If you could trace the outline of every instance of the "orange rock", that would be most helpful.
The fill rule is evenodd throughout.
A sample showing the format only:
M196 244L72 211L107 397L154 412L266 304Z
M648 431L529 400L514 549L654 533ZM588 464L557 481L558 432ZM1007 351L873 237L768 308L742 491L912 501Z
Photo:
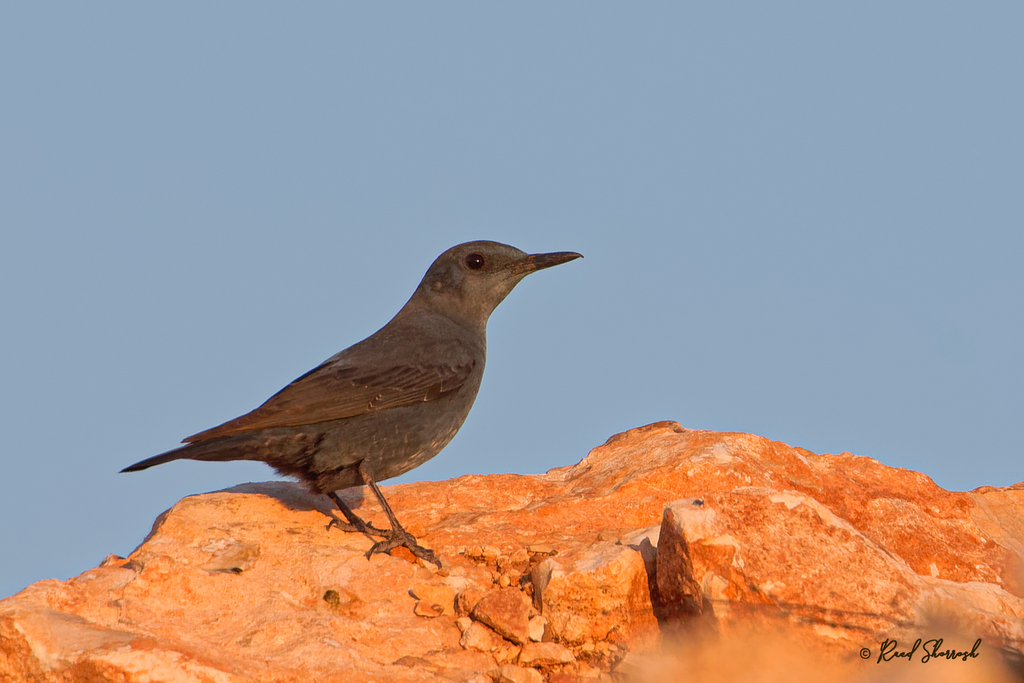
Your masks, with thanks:
M444 615L453 616L455 612L455 590L448 585L433 585L425 583L419 583L412 587L411 592L418 600L414 612L420 616L435 617Z
M605 639L614 632L643 646L650 646L657 635L658 627L650 597L648 573L642 554L631 546L604 542L595 544L588 551L544 560L535 571L535 595L540 594L548 629L556 639L573 644Z
M893 675L880 664L861 670L860 647L876 652L884 637L910 646L915 635L944 637L954 647L982 638L986 662L1024 650L1024 486L946 492L925 476L848 454L818 455L752 435L685 430L676 423L659 423L614 436L577 464L537 476L492 475L387 487L388 501L444 562L443 572L400 555L363 557L372 542L360 534L324 530L330 502L289 483L252 484L184 499L158 519L149 537L126 559L107 557L100 566L68 581L41 581L0 602L0 680L75 683L102 680L325 682L481 680L483 674L537 678L534 669L502 666L523 653L511 643L487 652L460 644L479 621L459 628L450 607L465 617L493 590L518 598L516 637L528 647L530 603L546 619L543 640L573 649L577 660L551 673L552 680L595 680L615 667L638 669L677 634L708 631L718 640L707 650L740 669L744 648L731 648L725 640L758 630L783 631L781 641L816 658L826 655L861 674ZM361 516L380 526L388 523L373 499L353 489L343 495ZM688 649L686 662L702 658ZM511 588L495 589L504 576Z
M517 658L521 649L480 622L472 622L463 633L459 642L462 647L468 650L475 650L492 655L498 663L508 662Z
M457 595L456 604L458 610L460 614L467 615L471 613L486 592L482 587L473 586L464 590Z
M529 618L528 631L530 640L536 642L542 641L545 633L545 629L547 621L543 616L536 615Z
M530 602L523 593L518 590L509 588L504 588L491 591L482 597L472 611L471 617L489 626L502 636L521 646L529 641L529 628Z
M560 644L552 642L532 642L525 645L519 655L519 664L526 666L547 666L570 663L575 661L575 657L568 648Z

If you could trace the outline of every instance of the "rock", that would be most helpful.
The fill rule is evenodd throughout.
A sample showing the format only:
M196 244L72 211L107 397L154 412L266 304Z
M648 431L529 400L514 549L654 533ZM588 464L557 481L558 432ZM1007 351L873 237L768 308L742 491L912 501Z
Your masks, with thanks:
M492 545L475 545L466 551L466 556L477 561L487 563L495 563L501 554L501 550Z
M468 628L474 623L471 618L467 617L460 617L456 619L456 625L459 629L461 633L465 633Z
M498 663L514 660L518 656L520 648L505 639L488 627L478 622L472 622L463 633L459 643L463 648L475 650L492 655Z
M423 583L413 585L411 592L418 600L414 611L417 615L431 617L446 615L455 615L455 592L450 586L440 586Z
M492 680L496 683L544 683L544 677L534 669L507 664L490 673Z
M493 668L495 661L492 656L476 651L456 648L424 653L422 657L409 657L405 661L418 671L427 673L449 681L466 681L481 675ZM490 679L485 677L484 683L490 683ZM428 681L431 677L424 676Z
M419 600L416 603L413 610L416 615L430 618L442 616L444 608L439 604L430 602L430 601Z
M673 504L665 510L657 556L657 583L661 599L675 604L665 612L673 620L683 623L688 638L696 622L722 633L786 627L790 643L825 641L838 652L848 652L868 640L879 643L889 637L913 642L928 620L956 623L958 632L973 633L1000 643L1023 641L1024 600L997 584L976 582L958 583L917 572L902 556L907 547L887 547L887 536L870 529L861 530L808 495L793 490L747 487L731 491L704 494L698 506L692 498ZM984 574L988 568L978 565L973 571ZM929 531L939 533L944 523Z
M469 615L479 602L482 597L486 594L486 590L481 587L471 587L464 590L457 595L457 599L456 606L459 614L465 615Z
M528 633L530 641L538 642L542 641L544 634L547 621L545 617L538 615L530 617L528 625Z
M529 630L530 602L524 594L517 589L503 588L488 592L477 604L472 611L471 617L489 626L502 636L519 645L525 644L529 639Z
M0 602L0 680L58 683L172 681L318 681L330 683L466 681L512 663L534 644L570 646L579 659L550 674L551 680L607 680L612 667L661 666L659 641L686 648L686 656L646 680L678 680L700 660L734 667L687 680L742 680L751 632L780 632L756 662L782 661L780 652L803 652L812 662L832 661L817 680L839 680L837 661L862 667L861 647L876 653L884 637L910 648L915 637L944 637L946 644L963 650L982 637L981 659L991 666L1024 650L1024 485L946 492L925 476L848 454L820 455L751 435L687 430L674 423L659 423L614 436L577 464L537 476L495 475L387 487L386 495L402 519L441 557L446 571L437 572L398 553L364 558L371 541L360 534L323 530L331 503L290 483L251 484L184 499L158 518L149 536L127 558L107 557L101 565L67 581L43 580ZM485 597L504 591L513 605L505 627L524 650L478 621L456 623L455 616L486 615L497 625L504 610L478 607ZM342 495L360 515L381 527L388 522L373 498L353 488ZM540 644L530 609L548 621ZM956 662L958 675L971 676L972 662ZM871 662L881 676L897 670ZM503 575L510 579L510 588L494 588ZM524 595L517 577L528 578Z
M532 642L524 645L518 659L519 664L526 666L548 666L571 663L575 661L575 657L568 648L560 644L552 642Z
M647 568L641 553L632 547L603 542L592 547L589 552L566 557L564 561L559 558L547 558L538 568L548 570L548 578L542 588L535 583L535 596L541 594L542 611L555 638L573 644L606 638L615 631L642 647L651 645L657 639L658 625L652 606Z
M660 529L656 557L656 584L659 600L659 616L663 621L676 622L704 616L712 617L713 613L699 581L695 578L690 548L679 522L680 516L698 510L700 514L706 513L703 500L698 504L691 499L666 508Z

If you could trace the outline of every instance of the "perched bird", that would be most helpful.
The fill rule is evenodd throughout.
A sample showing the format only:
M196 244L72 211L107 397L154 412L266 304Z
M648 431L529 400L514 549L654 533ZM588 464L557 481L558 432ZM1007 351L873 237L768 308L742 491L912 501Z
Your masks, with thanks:
M490 241L476 241L454 246L435 259L406 305L378 332L332 357L286 386L254 411L184 439L185 445L129 466L121 472L137 471L178 459L213 461L250 460L268 463L280 473L303 480L313 492L330 496L355 531L384 538L372 546L366 557L404 545L416 556L440 565L432 551L419 545L399 522L376 483L405 473L437 455L457 433L474 403L485 367L486 323L491 313L527 274L582 257L576 252L529 254L513 247ZM391 529L380 529L361 520L337 494L338 490L361 485L369 486L389 519Z

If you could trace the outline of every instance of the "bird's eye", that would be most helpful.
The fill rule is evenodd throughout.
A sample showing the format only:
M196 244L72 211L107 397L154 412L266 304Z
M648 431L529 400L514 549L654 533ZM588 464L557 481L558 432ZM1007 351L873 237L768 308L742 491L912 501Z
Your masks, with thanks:
M473 253L466 256L465 262L468 268L475 270L481 269L485 263L484 257L478 253Z

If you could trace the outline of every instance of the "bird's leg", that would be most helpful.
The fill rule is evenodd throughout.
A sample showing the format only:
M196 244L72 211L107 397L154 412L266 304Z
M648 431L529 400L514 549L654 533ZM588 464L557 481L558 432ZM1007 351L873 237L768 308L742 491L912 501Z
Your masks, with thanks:
M346 503L333 491L325 494L331 498L348 521L351 526L355 531L371 536L373 535L385 537L389 536L389 531L380 529L364 521L356 515ZM333 516L327 527L328 530L335 526L342 528L344 525Z
M386 514L392 527L389 532L384 532L385 540L375 543L366 554L368 559L375 553L387 552L396 547L403 546L409 549L414 556L435 564L439 569L443 566L432 551L419 545L414 537L403 528L378 486L363 464L360 464L359 470L365 484L370 487Z

